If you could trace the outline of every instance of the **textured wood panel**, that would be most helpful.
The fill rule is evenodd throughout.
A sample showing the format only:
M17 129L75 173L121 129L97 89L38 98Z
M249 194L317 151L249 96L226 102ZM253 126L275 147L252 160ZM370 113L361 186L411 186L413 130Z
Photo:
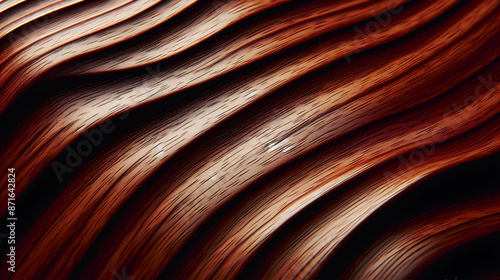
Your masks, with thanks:
M331 276L346 279L413 279L455 248L500 231L500 182L493 172L477 181L478 186L459 185L467 199L451 193L441 207L423 199L412 211L390 207L408 199L439 175L486 158L497 164L500 147L500 57L499 0L422 0L256 1L231 0L209 1L179 0L94 1L52 0L48 1L0 1L0 74L1 171L16 168L16 208L19 214L16 242L16 273L9 272L5 261L2 266L1 279L132 279L233 279L308 279ZM382 228L340 266L334 264L361 235L370 236L369 227L385 211L400 211L403 218ZM6 187L0 193L4 221L8 216ZM459 174L451 174L436 195L441 195Z

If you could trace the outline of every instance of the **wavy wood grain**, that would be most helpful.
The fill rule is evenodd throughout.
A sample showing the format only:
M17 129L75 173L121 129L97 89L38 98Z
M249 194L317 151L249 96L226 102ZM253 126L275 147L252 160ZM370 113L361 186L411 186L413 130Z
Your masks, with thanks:
M1 279L114 279L124 272L138 279L232 279L244 277L272 279L311 279L321 275L347 242L362 234L368 221L442 172L481 158L498 156L500 146L499 0L458 1L406 0L225 1L159 0L115 1L50 0L46 1L0 1L0 120L2 124L1 171L16 167L16 193L22 218L30 223L19 228L15 274L8 271L6 261L2 266ZM467 201L454 201L452 206L429 209L424 200L415 211L420 214L390 227L341 271L344 279L413 279L452 249L500 230L498 211L500 182L495 181L490 198L472 191ZM2 206L7 199L7 188L0 191ZM79 154L80 161L71 165L67 159ZM411 163L401 170L401 159L408 158ZM26 210L33 201L37 214ZM91 151L82 155L84 145ZM6 206L0 212L7 218ZM38 196L48 200L36 202Z

